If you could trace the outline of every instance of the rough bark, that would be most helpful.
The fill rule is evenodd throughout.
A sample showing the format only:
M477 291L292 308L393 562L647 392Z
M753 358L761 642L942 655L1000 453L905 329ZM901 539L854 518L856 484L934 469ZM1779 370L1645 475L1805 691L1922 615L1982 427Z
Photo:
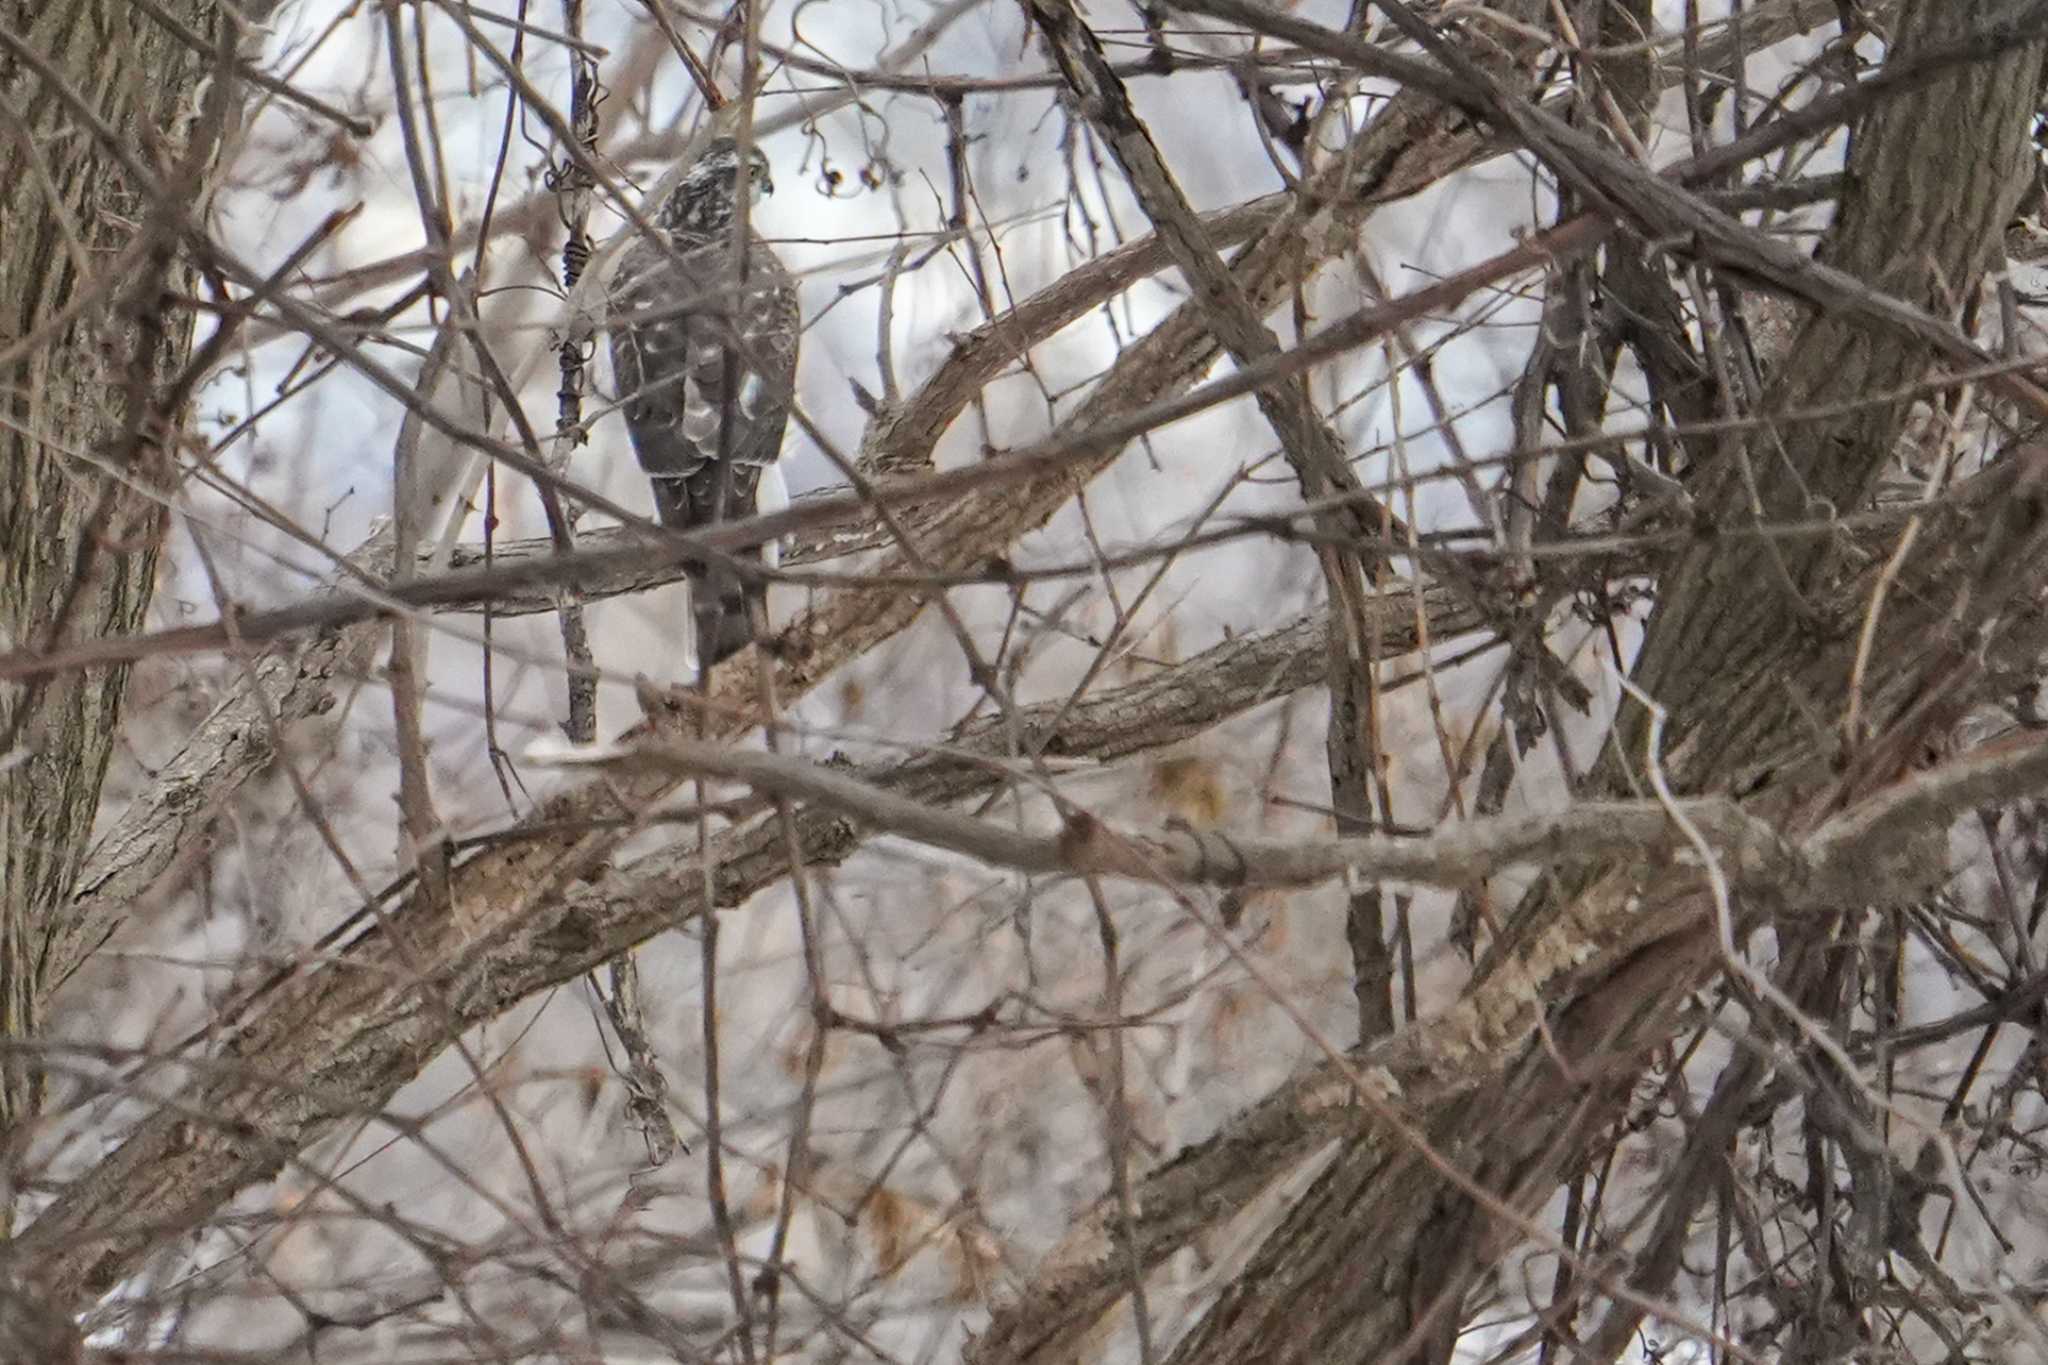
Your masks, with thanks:
M159 504L135 486L161 483L163 444L172 438L153 412L162 386L188 355L191 320L161 308L158 295L174 269L169 234L116 158L80 127L38 72L0 50L0 352L0 405L0 636L11 648L130 632L140 622L153 585L162 519ZM0 687L0 829L0 1038L10 1045L0 1062L0 1133L35 1111L38 1091L31 1049L39 1028L38 982L51 916L70 894L85 851L119 718L126 668L108 668L60 684ZM24 45L43 56L129 146L178 154L208 58L119 0L15 0L0 19ZM165 0L168 11L211 42L216 15L210 0Z
M1718 962L1708 902L1697 888L1636 908L1640 886L1594 876L1575 895L1538 898L1527 924L1493 960L1495 974L1528 968L1521 958L1570 922L1637 927L1605 946L1588 938L1577 951L1602 951L1550 1005L1547 1039L1529 1036L1515 1065L1477 1102L1464 1096L1417 1114L1410 1134L1368 1121L1174 1354L1175 1363L1447 1359L1466 1294L1519 1231L1496 1214L1539 1207L1617 1110L1647 1053L1666 1038L1682 999ZM1844 204L1822 257L1907 301L1948 315L1976 276L2018 198L2042 52L2026 46L1880 108L1856 129ZM1672 712L1667 768L1680 794L1719 790L1752 764L1811 754L1799 706L1838 715L1848 679L1843 631L1816 629L1805 605L1770 587L1764 555L1783 551L1759 538L1723 537L1702 542L1669 567L1637 670L1641 685ZM1754 440L1747 450L1769 516L1810 516L1809 496L1853 508L1890 455L1906 414L1900 405L1874 405L1830 423L1806 424ZM1821 316L1808 322L1769 401L1804 404L1841 401L1919 377L1930 364L1927 349L1851 322ZM1893 58L1963 33L2009 7L1975 1L1907 7ZM1698 477L1702 500L1724 526L1742 527L1752 516L1733 454ZM1844 567L1825 543L1792 554L1792 576L1809 599L1829 595ZM1833 777L1825 761L1782 776L1784 812L1808 817ZM1646 725L1635 721L1626 753L1639 759ZM1788 679L1818 690L1793 700Z
M148 1119L108 1160L67 1190L35 1224L43 1254L9 1259L44 1283L104 1292L161 1240L205 1220L234 1192L274 1174L332 1125L380 1103L448 1043L439 1015L413 1000L381 1013L370 1008L351 972L341 971L297 982L257 1003L231 1059L239 1066L278 1067L308 1083L285 1105L262 1077L225 1070L214 1077L215 1097L195 1102L212 1115L247 1114L250 1122L200 1130L181 1108ZM506 950L543 952L571 973L665 927L665 921L642 915L584 959L589 923L570 889L607 859L622 836L608 829L583 833L583 820L661 798L677 779L640 777L626 783L598 782L558 795L535 814L544 831L483 850L454 870L453 903L431 908L408 901L391 911L392 924L405 924L409 950L458 969ZM1316 179L1304 200L1278 215L1232 265L1246 292L1263 311L1273 308L1304 272L1337 252L1372 207L1414 193L1466 161L1483 143L1469 124L1420 97L1397 95L1343 159ZM925 569L975 566L1048 518L1115 457L1110 450L1019 488L956 499L912 517ZM906 627L922 607L918 596L888 588L841 593L794 623L777 642L777 691L786 699L801 696L835 668ZM1197 381L1220 353L1198 310L1190 305L1131 348L1061 431L1082 433ZM757 715L752 655L743 655L714 679L721 734L738 733ZM863 459L882 467L929 436L916 424L883 420L863 447ZM449 997L465 1022L491 1018L521 998L499 990L517 975L499 974L482 995L452 988ZM966 399L954 403L906 405L941 430ZM883 573L913 573L920 565L897 550L878 566ZM373 927L358 951L369 956L399 950ZM842 851L853 846L850 826L835 820Z
M1958 311L2010 219L2023 183L2029 128L2040 78L2039 48L2027 48L1998 62L1964 71L1925 92L1881 106L1856 129L1849 165L1849 188L1818 258L1884 292L1945 316ZM1860 601L1816 620L1807 613L1827 608L1844 564L1823 540L1789 550L1747 537L1698 545L1669 568L1638 667L1637 681L1673 713L1672 745L1684 743L1688 787L1728 779L1739 767L1765 758L1795 728L1797 702L1771 679L1809 668L1856 628ZM1757 481L1761 512L1750 510L1734 450L1697 478L1705 504L1720 509L1719 525L1733 527L1862 507L1898 443L1909 405L1872 402L1829 422L1803 423L1752 441L1744 452ZM1765 398L1765 410L1834 403L1907 385L1926 373L1931 355L1894 334L1823 314L1805 320ZM1895 58L1960 33L2010 6L1977 3L1913 8L1903 17ZM1782 554L1803 602L1783 591L1750 591L1777 578L1766 558ZM1810 698L1824 715L1841 695Z
M335 969L279 983L233 1022L243 1030L179 1111L155 1115L115 1155L60 1197L11 1265L73 1295L113 1284L155 1244L210 1217L233 1193L279 1169L338 1119L378 1105L446 1045L450 1018L422 1005L419 990L363 984L406 976L381 970L403 960L382 928L370 928ZM608 835L580 838L551 833L485 852L460 870L459 906L398 905L392 921L435 968L462 1025L493 1017L527 995L667 926L696 887L695 873L679 855L666 867L646 863L579 882L612 848ZM1253 304L1270 308L1315 260L1337 250L1373 205L1419 188L1484 145L1475 130L1419 99L1397 98L1342 171L1313 186L1304 206L1277 207L1233 270ZM1481 1248L1463 1233L1485 1219L1400 1143L1390 1143L1313 1201L1291 1262L1326 1268L1323 1291L1347 1281L1374 1289L1401 1284L1407 1262L1379 1263L1377 1281L1343 1257L1391 1249L1332 1242L1330 1208L1382 1200L1385 1215L1444 1215L1435 1235L1461 1255ZM1612 1072L1591 1064L1576 1074L1588 1101L1563 1131L1539 1131L1560 1106L1540 1054L1528 1053L1511 1073L1528 1093L1526 1143L1509 1149L1458 1148L1498 1121L1461 1122L1472 1099L1463 1091L1420 1116L1476 1174L1540 1192L1549 1171L1565 1163L1628 1067ZM969 566L1048 516L1110 458L1106 455L1024 490L971 498L918 516L927 562ZM848 593L789 633L783 685L796 692L900 627L918 610L913 595ZM1133 352L1073 424L1077 430L1192 382L1218 354L1197 310L1186 310ZM892 456L914 460L971 396L971 384L958 403L883 415L865 452L884 469ZM1647 980L1645 963L1665 968L1673 956L1628 944L1629 970L1606 966L1599 991L1587 988L1566 1037L1599 1040L1612 1031L1606 1004ZM757 846L726 848L719 901L787 874L776 838L765 834ZM812 813L801 828L806 857L841 857L858 836L846 821ZM981 789L962 776L945 783L905 770L902 790L936 802ZM610 813L593 787L550 806L545 818ZM1118 752L1106 738L1099 750L1071 738L1072 725L1096 713L1083 705L1056 738L1076 752ZM1217 698L1198 688L1166 709L1195 718ZM1363 1332L1388 1321L1322 1294L1326 1310L1357 1315ZM1331 1354L1368 1339L1337 1323ZM1364 1241L1410 1226L1373 1216ZM750 670L730 671L728 698L751 690ZM1390 1186L1364 1177L1399 1165L1408 1170ZM1428 1272L1428 1246L1395 1245ZM1637 1037L1656 1038L1663 1013L1653 1008ZM1333 1319L1303 1323L1327 1338Z
M150 1244L203 1221L235 1192L281 1169L343 1115L374 1112L446 1046L451 1030L486 1022L530 996L702 912L702 884L693 841L687 841L584 881L577 866L555 863L516 899L444 908L420 899L392 912L388 925L346 924L320 945L328 968L281 977L257 989L217 1021L226 1040L190 1092L151 1116L0 1254L0 1281L14 1274L52 1291L102 1293L132 1269ZM1190 737L1234 713L1319 683L1328 637L1325 622L1313 618L1265 635L1230 641L1154 677L1066 705L1059 701L1021 709L1016 721L1047 755L1112 759ZM941 751L864 774L892 792L926 803L954 802L995 789L1004 771L984 760L1004 754L1012 731L998 718L965 729ZM788 875L788 859L777 822L754 822L715 843L716 904L730 907ZM796 828L806 864L828 865L848 856L865 836L856 823L827 808L800 811ZM1381 650L1391 656L1415 647L1413 604L1395 598L1380 610ZM1435 628L1448 638L1479 623L1434 589ZM471 925L488 909L488 930L472 936Z
M1564 1045L1600 1018L1631 1019L1648 985L1682 979L1661 974L1702 965L1693 953L1704 925L1699 883L1660 874L1641 885L1617 878L1528 921L1455 1006L1379 1044L1326 1060L1138 1182L1134 1254L1143 1268L1154 1269L1288 1174L1331 1138L1358 1132L1362 1120L1377 1120L1360 1158L1391 1171L1394 1152L1416 1148L1408 1133L1385 1126L1396 1119L1417 1137L1441 1123L1446 1133L1431 1149L1450 1153L1474 1139L1464 1128L1492 1110L1471 1107L1473 1095L1491 1096L1505 1113L1517 1075L1531 1085L1556 1076L1529 1063L1566 1058L1576 1087L1613 1063L1598 1047L1567 1050ZM1927 673L1945 657L1938 628L1952 601L1948 591L1978 558L2031 561L2030 589L2038 594L2048 576L2041 552L2048 509L2025 493L2028 460L2002 463L1976 478L1926 528L1928 543L1949 547L1909 566L1895 591L1906 609L1885 615L1872 673L1873 691L1889 694ZM1043 1264L1027 1294L1002 1306L970 1355L976 1363L1072 1359L1073 1346L1129 1289L1123 1256L1107 1254L1115 1206L1099 1202ZM1932 866L1908 847L1870 861L1855 889L1833 888L1841 900L1885 900ZM2033 659L2048 647L2048 621L2033 612L2029 625L2001 638L1991 664ZM1900 784L1864 810L1890 809L1917 784ZM1881 548L1894 533L1871 534L1865 548ZM1921 826L1941 828L1940 818L1922 810ZM1381 1193L1390 1207L1402 1197L1392 1184ZM1429 1207L1458 1215L1454 1202ZM1981 791L1965 801L1996 801Z

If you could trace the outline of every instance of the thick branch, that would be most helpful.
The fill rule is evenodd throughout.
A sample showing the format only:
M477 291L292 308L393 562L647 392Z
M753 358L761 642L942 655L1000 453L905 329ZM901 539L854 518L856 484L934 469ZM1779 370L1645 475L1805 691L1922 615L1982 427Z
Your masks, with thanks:
M493 903L459 900L452 912L422 899L394 908L384 924L357 917L358 938L331 935L319 967L271 981L217 1022L210 1035L227 1037L216 1070L176 1107L149 1116L117 1151L66 1190L0 1259L0 1274L32 1280L51 1292L97 1294L127 1275L158 1239L203 1222L233 1192L268 1177L332 1125L381 1105L447 1044L449 1023L468 1028L702 911L703 878L690 840L625 866L582 879L577 865L554 858L538 863L532 884ZM1321 682L1326 629L1312 618L1265 635L1229 641L1144 681L1078 700L1022 708L1016 720L1047 755L1109 759L1184 739L1253 706ZM864 779L908 799L934 805L990 791L1009 778L999 759L1010 743L1011 727L992 717L922 757L863 771ZM771 817L721 837L714 850L718 905L734 905L790 874L779 825ZM808 809L796 821L806 862L835 863L859 846L855 823L830 810ZM1402 591L1382 599L1380 649L1393 656L1415 647L1413 597ZM458 895L475 896L475 863L501 868L522 849L550 850L561 836L527 838L509 830L506 844L453 870ZM1440 590L1431 589L1432 637L1449 638L1478 624ZM291 1076L306 1089L283 1094L267 1077ZM194 1113L218 1115L220 1127L194 1130Z
M441 910L411 902L393 909L393 927L431 961L447 963L448 990L426 993L455 1003L461 1023L475 1023L671 924L678 905L691 912L700 874L679 852L601 873L613 834L512 836L456 869L455 905ZM209 1084L195 1103L221 1115L223 1128L200 1132L163 1114L147 1121L121 1149L56 1199L9 1265L69 1294L97 1292L129 1272L161 1238L202 1222L232 1193L266 1176L335 1121L339 1111L253 1082ZM277 983L238 1014L227 1058L255 1059L317 1079L355 1110L388 1097L444 1046L443 1016L425 1008L384 929L368 929L331 969ZM1252 306L1268 308L1332 252L1343 250L1373 205L1416 192L1484 147L1474 129L1424 99L1403 94L1266 227L1233 267ZM950 571L977 563L1049 517L1115 455L1119 420L1195 382L1218 354L1199 309L1185 308L1127 353L1058 438L1101 441L1084 459L1024 472L1022 485L932 504L916 520L926 560ZM1228 645L1163 678L1079 702L1047 739L1046 752L1114 754L1180 737L1260 699L1318 681L1326 639L1318 627ZM789 697L908 624L916 608L897 593L845 593L786 632L778 684ZM744 830L724 843L717 900L735 899L787 872L777 836ZM988 788L992 770L939 755L890 772L891 787L930 802ZM896 452L915 461L972 395L966 386L907 426L879 422L867 452L880 464ZM752 663L743 659L721 676L722 732L736 732L752 714ZM801 822L806 857L841 857L856 841L847 822L807 812ZM613 793L596 784L550 802L538 818L567 822L612 808ZM1381 651L1399 653L1409 605L1403 600ZM986 729L957 739L999 755L1007 742ZM1438 638L1472 626L1451 612L1432 623ZM625 789L629 804L659 796L663 781ZM1254 374L1221 393L1244 393L1274 377ZM1414 297L1424 307L1456 298L1449 293ZM1351 347L1372 332L1337 339ZM903 572L900 555L883 570Z
M1476 1019L1511 1066L1484 1096L1433 1105L1417 1119L1432 1149L1428 1157L1381 1131L1346 1146L1174 1357L1181 1362L1447 1357L1468 1288L1521 1232L1498 1224L1438 1169L1442 1161L1522 1209L1539 1206L1618 1109L1648 1052L1670 1036L1683 1001L1722 961L1701 892L1662 893L1609 873L1574 879L1523 915L1467 999L1496 1002ZM2011 49L1883 105L1857 130L1843 210L1824 253L1827 271L1895 300L1821 316L1802 339L1772 402L1844 401L1912 380L1960 336L1943 321L2015 200L2042 53L2032 45ZM1723 539L1688 553L1669 574L1636 671L1684 741L1662 759L1678 791L1720 790L1745 763L1772 764L1781 828L1798 836L1821 822L1838 782L1804 717L1836 709L1848 675L1838 637L1814 629L1799 605L1767 587L1755 545ZM1883 404L1858 406L1843 422L1799 428L1780 451L1767 433L1748 458L1765 487L1763 516L1784 517L1821 479L1843 511L1860 504L1858 482L1889 458L1901 411ZM1963 38L2003 9L1984 1L1907 8L1892 62ZM1941 681L1944 655L1886 631L1901 651L1884 668L1905 698ZM1749 525L1752 514L1731 465L1695 477L1694 496L1726 525ZM1942 719L1905 702L1919 738ZM1645 728L1634 725L1621 752L1637 761ZM1798 568L1818 573L1828 552L1820 547ZM1940 192L1924 181L1934 166L1949 174ZM1820 687L1788 697L1788 676ZM1901 307L1934 324L1902 322ZM1547 1017L1546 1042L1532 1043Z

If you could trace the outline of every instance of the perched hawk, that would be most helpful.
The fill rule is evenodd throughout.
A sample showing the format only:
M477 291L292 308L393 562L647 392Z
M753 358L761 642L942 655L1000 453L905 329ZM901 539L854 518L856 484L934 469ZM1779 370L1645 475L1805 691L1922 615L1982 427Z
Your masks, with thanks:
M750 235L742 279L734 247L740 152L730 137L713 140L653 216L660 234L636 241L622 256L610 290L611 354L621 402L636 456L651 482L661 523L686 530L755 513L765 470L776 494L782 486L774 471L793 398L800 324L795 281L758 235ZM698 667L705 671L751 642L753 625L743 580L729 568L713 566L690 574ZM767 162L758 149L750 149L749 202L773 191Z

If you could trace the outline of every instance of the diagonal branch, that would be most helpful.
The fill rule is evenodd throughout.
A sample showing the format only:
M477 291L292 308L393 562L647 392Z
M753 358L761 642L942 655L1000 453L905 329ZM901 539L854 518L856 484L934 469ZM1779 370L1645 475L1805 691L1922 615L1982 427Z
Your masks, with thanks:
M533 971L500 973L489 991L447 992L483 1019L516 1003L522 980L554 979L555 963L575 972L664 927L672 902L607 901L614 914L591 954L564 953L588 940L580 879L602 866L620 837L612 832L574 833L585 816L658 799L673 785L664 779L617 790L607 782L560 794L535 813L541 831L483 849L452 871L450 903L437 914L410 900L390 914L445 961L462 957L471 941L534 953ZM86 1279L54 1273L47 1282L95 1292L126 1274L159 1238L202 1222L236 1190L275 1171L287 1154L325 1132L339 1115L246 1102L230 1104L272 1126L195 1146L178 1124L148 1125L56 1201L39 1221L48 1246L69 1246L68 1266ZM1189 387L1218 354L1198 310L1185 306L1130 349L1054 439L1102 441L1087 460L1038 471L1016 491L985 492L934 506L922 516L927 559L945 569L976 563L1047 519L1112 459L1122 442L1101 437L1123 417ZM1235 268L1250 296L1270 307L1304 270L1314 269L1377 204L1417 192L1469 158L1479 143L1470 127L1417 99L1400 95L1312 185L1321 208L1311 215L1292 204L1254 240ZM280 995L267 996L241 1021L247 1037L272 1037L352 1096L374 1103L397 1088L442 1048L444 1034L423 1022L415 999L393 999L374 1012L344 972L324 972ZM800 696L826 674L901 630L917 613L898 593L852 592L808 613L778 640L777 688L784 697ZM735 733L755 714L751 661L743 658L723 670L715 685L722 733ZM123 1226L130 1213L143 1209L152 1234L79 1244L90 1228ZM1451 291L1422 290L1408 300L1421 308L1451 302L1476 280ZM1202 715L1216 698L1201 692L1175 698L1185 715ZM360 958L392 949L378 928L354 950ZM764 885L786 866L779 849L754 871ZM520 933L534 923L556 927L558 936L535 943ZM1102 710L1084 700L1060 729ZM345 1059L368 1052L376 1064L352 1067ZM1465 627L1432 626L1438 638Z
M609 871L552 857L537 865L534 884L482 905L457 867L453 911L428 900L410 900L348 940L337 930L310 960L322 964L269 981L218 1019L208 1034L225 1040L205 1079L177 1106L146 1117L115 1152L71 1184L16 1241L0 1249L0 1278L17 1277L66 1295L97 1295L132 1271L159 1240L204 1222L233 1192L269 1176L337 1122L378 1107L447 1045L449 1026L472 1027L704 910L704 879L690 840ZM1146 680L1084 698L1019 708L1017 724L1048 755L1106 761L1187 738L1256 705L1320 683L1327 627L1311 617L1274 632L1227 642ZM922 756L861 771L863 779L907 799L933 805L987 793L1008 780L1009 724L991 717ZM733 906L791 874L778 821L765 818L714 841L715 904ZM863 838L854 823L833 810L805 809L796 818L805 863L829 864L849 856ZM1395 656L1415 647L1413 604L1393 597L1376 618L1381 652ZM1427 589L1434 639L1450 638L1479 624L1440 589ZM560 834L526 837L507 830L498 856L559 843ZM281 1098L259 1076L292 1075L306 1087ZM196 1113L217 1115L218 1127L195 1128Z
M1373 658L1364 624L1364 604L1380 556L1362 549L1377 533L1396 527L1391 511L1366 495L1342 443L1311 401L1306 374L1297 373L1257 391L1257 401L1309 501L1340 494L1346 505L1319 514L1317 555L1336 624L1328 660L1329 719L1326 744L1331 800L1339 833L1356 833L1371 823L1381 769ZM1282 352L1279 342L1220 258L1096 38L1068 0L1027 0L1027 9L1087 117L1108 144L1146 215L1187 280L1210 327L1239 367L1270 361ZM1377 888L1359 886L1352 891L1354 970L1364 1031L1370 1036L1393 1029L1392 972Z
M1528 904L1461 1005L1492 1002L1471 1018L1505 1068L1486 1090L1431 1104L1419 1116L1425 1151L1375 1129L1346 1144L1177 1352L1177 1362L1449 1356L1467 1293L1519 1237L1441 1175L1443 1160L1518 1209L1537 1209L1620 1110L1641 1068L1677 1026L1685 998L1724 964L1709 902L1698 892L1639 883L1615 871L1564 878ZM1852 145L1849 185L1820 267L1774 274L1797 291L1888 293L1890 303L1861 299L1810 324L1772 403L1842 400L1924 374L1932 356L1970 343L1938 316L1970 282L2016 197L2042 52L2036 43L2008 48L1880 105L1862 121ZM1770 809L1787 833L1811 833L1837 800L1856 796L1830 765L1826 741L1803 723L1839 702L1848 672L1838 637L1814 631L1780 594L1750 587L1765 580L1748 547L1722 540L1688 551L1665 576L1636 671L1642 690L1668 708L1681 739L1660 761L1680 792L1721 790L1746 769L1771 773ZM1890 457L1901 405L1878 404L1838 423L1804 429L1784 453L1756 439L1773 517L1793 506L1808 468L1838 480L1851 461L1873 470ZM1946 683L1947 651L1883 623L1898 652L1883 662L1901 722L1900 762L1937 734L1944 712L1919 706L1920 688ZM1892 60L1908 70L1919 52L1962 44L2001 7L1974 2L1907 8ZM1694 495L1719 524L1749 522L1733 472L1720 466L1694 475ZM1814 550L1805 565L1809 592L1846 588L1843 560ZM1614 780L1643 753L1644 727L1626 726L1605 774ZM1938 197L1918 180L1933 165L1957 169ZM1658 197L1627 181L1627 208L1660 211ZM1875 773L1866 791L1898 780L1897 770ZM1897 210L1917 205L1902 234Z
M509 835L453 871L455 905L445 912L411 901L393 908L393 923L446 971L459 1020L475 1023L667 926L696 893L699 872L676 852L605 872L615 836L566 834L553 827ZM103 1290L175 1230L200 1224L225 1200L330 1128L338 1111L223 1083L199 1095L223 1118L223 1128L199 1130L165 1115L145 1122L124 1146L59 1195L24 1242L8 1252L9 1267L71 1296ZM394 950L384 929L371 929L346 946L341 964L276 984L236 1016L227 1060L264 1051L330 1083L352 1108L388 1097L446 1044L441 1020L380 967ZM1424 189L1486 147L1474 128L1424 98L1403 93L1309 185L1310 198L1280 210L1232 267L1253 307L1266 309L1350 238L1375 205ZM1219 353L1198 308L1185 307L1125 355L1059 435L1103 442L1082 460L1020 472L1017 485L929 503L919 516L943 567L973 565L1048 518L1116 454L1118 421L1195 383ZM1111 756L1183 736L1270 695L1315 684L1328 638L1318 626L1233 643L1154 680L1078 702L1047 738L1046 752ZM898 594L854 592L828 602L786 633L777 686L791 696L908 623ZM731 835L721 855L718 900L723 904L787 874L779 836L749 842ZM926 801L987 789L991 769L938 756L904 765L887 780ZM806 857L844 856L858 836L838 818L808 812L801 818ZM537 818L577 828L580 818L614 809L608 790L598 783L553 799ZM729 734L750 716L752 667L742 661L719 680ZM1477 624L1432 589L1432 637L1442 639ZM896 448L910 451L951 422L941 406L925 413ZM1411 623L1406 601L1378 648L1396 654ZM630 804L652 799L664 789L659 781L622 792ZM1433 307L1460 296L1448 290L1414 301ZM1228 393L1245 393L1274 376L1253 375ZM1356 346L1371 331L1329 343Z

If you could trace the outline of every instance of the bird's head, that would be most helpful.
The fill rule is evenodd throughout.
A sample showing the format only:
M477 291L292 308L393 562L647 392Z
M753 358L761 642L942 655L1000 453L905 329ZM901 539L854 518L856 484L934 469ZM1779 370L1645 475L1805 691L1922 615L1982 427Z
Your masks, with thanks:
M690 165L683 179L662 204L658 218L661 227L675 237L710 240L726 230L735 218L741 159L737 143L729 137L719 137L710 142L700 157ZM758 146L748 148L747 190L750 204L773 192L768 159Z

